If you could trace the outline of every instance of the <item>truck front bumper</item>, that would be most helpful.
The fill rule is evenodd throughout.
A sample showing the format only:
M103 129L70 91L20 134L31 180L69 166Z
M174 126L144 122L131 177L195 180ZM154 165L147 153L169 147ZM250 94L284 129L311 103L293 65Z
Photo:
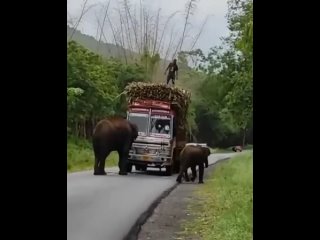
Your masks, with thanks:
M128 159L129 163L136 164L151 166L158 167L162 167L166 166L171 165L171 157L155 155L146 155L134 154L130 154Z

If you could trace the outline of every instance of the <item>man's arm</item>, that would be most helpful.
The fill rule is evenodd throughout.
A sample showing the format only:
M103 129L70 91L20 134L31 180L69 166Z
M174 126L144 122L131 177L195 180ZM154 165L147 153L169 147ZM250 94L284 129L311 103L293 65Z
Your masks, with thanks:
M164 74L166 75L167 72L171 64L170 63L166 69Z
M178 65L176 68L175 77L178 81Z

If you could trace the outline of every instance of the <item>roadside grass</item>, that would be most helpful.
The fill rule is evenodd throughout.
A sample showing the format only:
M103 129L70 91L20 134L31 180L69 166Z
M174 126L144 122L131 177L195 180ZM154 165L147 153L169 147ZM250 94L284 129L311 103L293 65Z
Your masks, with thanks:
M231 148L232 147L228 148L224 148L226 149L218 148L211 149L211 153L229 153L233 152Z
M232 148L233 146L226 148L211 148L211 153L229 153L233 152ZM251 150L253 149L253 145L247 145L242 149L245 150Z
M245 146L244 149L245 150L253 150L253 145L249 144Z
M184 231L177 234L183 237L190 236L198 236L205 240L252 240L253 208L253 162L252 151L249 152L241 154L231 159L221 163L216 167L206 181L204 185L199 186L194 195L197 200L190 203L188 210L193 217L182 224Z
M67 150L67 171L70 172L89 170L93 169L94 161L94 155L91 144L89 141L83 139L69 138L68 137ZM118 153L116 152L111 152L111 153L106 160L106 165L107 167L116 166L118 165Z

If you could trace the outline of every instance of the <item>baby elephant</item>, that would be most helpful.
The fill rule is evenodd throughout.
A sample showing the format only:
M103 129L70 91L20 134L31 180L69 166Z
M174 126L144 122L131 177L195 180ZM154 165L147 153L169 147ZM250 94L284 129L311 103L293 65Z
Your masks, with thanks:
M193 181L197 178L196 167L198 164L199 168L199 183L203 183L204 166L205 164L207 168L208 166L208 156L210 155L210 151L209 148L200 146L192 145L186 145L180 154L180 171L178 176L176 180L177 182L181 183L182 176L184 175L186 181L189 181L189 179L187 171L189 167L191 168L192 172L192 176L191 180Z

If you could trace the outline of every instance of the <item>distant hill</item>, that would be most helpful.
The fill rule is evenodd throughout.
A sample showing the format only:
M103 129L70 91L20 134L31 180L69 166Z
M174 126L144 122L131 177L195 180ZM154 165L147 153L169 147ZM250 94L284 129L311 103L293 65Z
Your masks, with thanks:
M123 57L123 48L117 46L113 44L105 43L101 41L98 49L98 41L93 37L82 33L78 30L75 30L74 34L72 39L91 51L100 55L107 58L112 57L119 58L119 56ZM69 40L73 30L73 28L67 25L67 40ZM126 50L126 54L130 54L129 50ZM131 52L132 55L133 53L135 57L137 54Z
M98 50L98 41L94 37L84 34L77 30L76 30L73 36L73 40L77 42L89 50L106 58L114 57L115 58L119 58L119 50L120 52L120 58L123 59L123 49L120 47L115 46L117 45L101 42ZM187 72L186 67L181 62L179 65L181 75L180 73L181 80L176 81L178 87L179 86L185 88L193 92L199 86L202 79L190 79L190 76L186 76ZM164 64L162 59L153 79L154 82L165 82L166 77L163 74L166 66L170 63L166 60ZM73 30L74 29L67 25L67 40L68 40ZM134 57L138 58L139 57L137 53L131 53ZM126 50L126 53L129 54L130 50Z

